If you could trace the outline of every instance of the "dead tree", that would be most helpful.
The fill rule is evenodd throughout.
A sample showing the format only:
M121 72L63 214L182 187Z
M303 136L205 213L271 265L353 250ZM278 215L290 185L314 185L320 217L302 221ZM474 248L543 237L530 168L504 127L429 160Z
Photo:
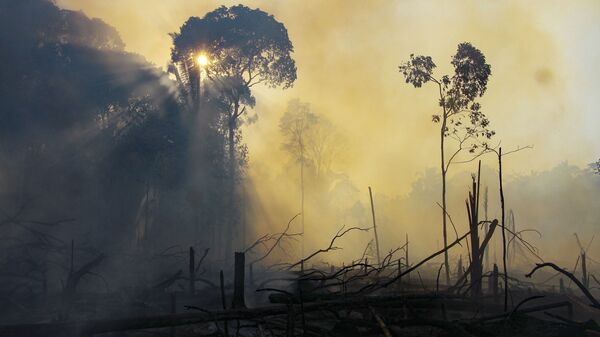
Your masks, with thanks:
M463 268L462 255L460 255L457 263L456 278L457 279L459 279L464 273Z
M484 208L484 220L487 221L489 220L488 215L488 186L485 187L485 188L483 204ZM487 246L484 250L484 257L485 263L484 268L488 271L490 267L489 258L489 249ZM489 226L486 222L485 229L485 234L486 236L489 230Z
M580 257L582 272L582 282L585 286L589 288L589 278L587 270L587 262L586 253L594 239L593 235L591 239L586 248L581 243L577 234L578 233L574 233L574 235L577 241L577 243L580 249Z
M489 230L480 247L478 251L479 253L479 261L481 261L483 252L492 238L496 228L498 225L498 220L496 219L489 223ZM463 284L467 277L471 273L471 269L473 266L472 262L467 269L461 273L462 277L459 277L456 283L451 289L455 289ZM475 281L471 280L472 284Z
M532 148L532 146L527 146L523 147L518 147L517 149L507 152L503 154L500 146L497 151L495 148L487 148L496 154L498 162L498 166L499 170L498 174L499 180L499 189L501 208L501 216L503 256L504 286L504 310L506 311L508 308L508 282L507 259L507 251L505 211L505 199L503 187L502 166L502 157L506 155L521 151L521 150L528 149Z
M499 289L498 284L498 279L499 273L497 264L494 263L493 268L491 280L491 290L495 300L496 299L497 299Z
M95 258L91 261L81 267L79 270L70 272L65 287L63 291L62 298L61 309L59 314L61 319L67 319L70 307L74 299L77 286L80 282L81 278L87 274L91 273L91 270L98 266L106 257L104 254L101 254Z
M406 268L407 270L410 266L409 259L409 246L408 233L406 233L405 252L405 260ZM409 284L410 282L410 273L408 273L406 274L408 282Z
M195 295L195 273L196 269L195 260L195 252L193 247L190 247L189 250L189 291L191 296Z
M471 268L470 266L471 273L472 293L473 297L480 297L481 293L482 265L480 257L480 249L478 229L479 222L478 218L479 196L479 186L481 161L479 161L479 170L476 182L475 176L472 176L472 191L469 192L469 196L466 202L469 223L471 244Z
M589 288L589 280L587 272L586 255L585 251L584 250L581 254L581 258L582 274L582 282L584 285L584 286Z
M373 223L374 233L376 245L378 264L381 265L380 250L379 242L376 223L376 219L375 214L373 197L371 188L370 186L368 187L369 191L370 200L372 215L372 219Z
M504 311L507 311L508 307L508 282L507 259L506 234L505 219L505 202L503 190L502 173L502 148L500 147L497 155L498 159L499 169L499 186L501 206L502 220L502 234L503 256L504 282Z
M245 254L242 252L236 252L235 255L234 278L234 291L233 295L232 308L246 308L245 301L245 274Z

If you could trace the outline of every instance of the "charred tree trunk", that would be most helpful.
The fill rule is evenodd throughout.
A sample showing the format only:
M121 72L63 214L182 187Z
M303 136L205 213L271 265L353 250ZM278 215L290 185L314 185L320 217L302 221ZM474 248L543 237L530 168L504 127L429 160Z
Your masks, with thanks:
M581 257L582 277L582 281L583 285L587 288L589 288L589 280L587 272L586 255L585 251L582 251L581 253Z
M475 176L472 177L472 191L469 192L469 197L467 201L467 209L469 217L471 248L471 281L472 285L471 289L473 297L481 297L481 292L482 268L479 239L478 224L479 226L478 213L479 190L480 172L481 162L479 162L479 167L477 181L475 180Z
M410 268L409 259L409 244L408 235L406 232L405 254L405 257L406 269L408 269ZM406 276L408 282L410 282L410 274L409 272Z
M373 197L371 188L369 185L368 190L369 188L370 205L371 203L372 218L376 247L377 259L379 267L381 265L380 252L379 242L376 223L376 219L375 214Z
M227 310L226 301L225 291L224 280L224 275L222 269L219 274L220 278L220 286L221 298L223 310ZM228 323L226 319L224 322L224 328L225 336L229 336L228 329Z
M234 291L233 295L232 308L246 308L245 301L245 254L242 252L236 252L235 255L234 278Z
M497 264L494 264L493 266L492 277L492 293L493 293L495 300L498 296L499 289L498 282L499 272Z
M189 250L189 291L191 296L195 295L195 252L193 247L190 247Z
M170 310L171 314L175 314L176 312L176 293L171 293L170 296L170 303L171 307ZM170 335L171 337L175 337L176 335L176 330L175 326L171 326L170 331Z
M503 190L502 171L502 149L500 146L498 154L499 174L499 186L501 206L502 218L501 217L502 225L502 234L503 256L504 282L504 311L508 310L508 283L507 260L506 233L505 220L505 202Z
M485 187L484 198L484 220L486 221L485 228L485 234L486 236L489 230L489 224L486 222L489 220L488 215L488 186ZM489 248L485 246L484 253L484 268L485 270L489 270L490 266L489 259Z

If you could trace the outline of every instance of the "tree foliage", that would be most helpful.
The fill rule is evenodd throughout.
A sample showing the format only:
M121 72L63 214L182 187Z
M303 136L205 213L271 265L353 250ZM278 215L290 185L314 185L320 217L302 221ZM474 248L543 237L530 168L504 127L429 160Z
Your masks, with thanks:
M296 79L296 67L291 55L293 48L285 27L272 16L259 9L251 9L242 5L228 7L223 6L207 14L202 18L192 17L180 28L180 32L172 34L173 39L172 60L176 62L186 61L190 65L196 66L193 60L200 52L205 53L211 61L208 66L209 73L213 73L217 76L229 78L238 78L244 86L248 87L261 82L273 87L277 86L290 87Z
M324 174L329 174L333 161L340 160L340 155L344 147L345 139L332 122L323 115L313 112L310 104L296 99L290 101L284 114L281 118L279 124L280 131L284 137L282 148L293 157L295 161L302 162L317 179Z
M195 59L201 54L206 56L209 62L204 68L207 76L214 82L212 86L218 90L226 108L224 112L228 114L231 123L236 124L238 118L255 105L255 100L249 88L260 83L273 87L290 88L296 78L296 65L291 55L293 48L285 27L272 16L259 9L251 9L242 5L227 7L223 6L207 14L202 18L190 17L177 33L171 34L173 41L171 60L184 75L183 79L189 88L195 86L201 70Z
M4 46L0 58L0 119L0 153L3 184L0 207L17 195L34 201L27 205L41 217L73 217L86 222L82 229L96 226L105 228L107 233L121 233L120 238L127 242L131 229L130 225L136 213L147 181L155 188L175 187L182 181L187 134L178 120L179 106L165 73L155 68L138 55L125 52L123 42L114 28L97 19L90 19L82 13L60 9L48 0L9 0L0 2L0 44Z
M426 83L432 82L438 85L440 97L439 102L442 112L432 115L433 122L444 122L444 136L456 139L461 146L468 140L478 138L485 140L481 142L471 142L469 151L474 152L479 148L488 146L485 139L489 139L496 133L489 128L489 120L481 110L481 105L476 101L478 97L483 96L487 88L487 83L492 71L482 52L468 43L460 43L451 61L454 71L453 75L444 75L439 78L433 77L433 70L437 67L430 56L416 56L412 53L408 61L398 67L405 78L406 83L412 84L416 89Z

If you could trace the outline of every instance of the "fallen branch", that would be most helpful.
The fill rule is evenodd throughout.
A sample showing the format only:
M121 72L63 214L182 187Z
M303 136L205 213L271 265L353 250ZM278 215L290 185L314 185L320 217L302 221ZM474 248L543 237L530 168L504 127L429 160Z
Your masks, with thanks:
M250 264L254 264L268 257L271 253L279 244L282 239L282 238L286 236L288 231L289 230L292 223L292 222L301 214L299 213L290 219L287 225L285 230L279 235L275 242L265 254L261 257L256 259L249 263ZM247 249L245 250L247 251L251 250L253 247L264 241L267 237L267 235L266 235L261 238L260 238L252 245Z
M565 301L560 302L542 305L526 308L520 310L515 312L513 311L491 316L487 316L477 319L480 321L487 321L499 319L509 317L516 313L522 314L538 312L551 309L562 307L572 308L572 303Z
M535 268L529 273L525 275L527 278L531 278L532 275L538 270L545 267L550 267L566 276L577 285L582 292L592 303L592 307L595 307L596 309L600 309L600 303L580 281L571 273L559 267L555 263L546 262L548 263L536 264Z
M290 308L297 310L299 306L291 304L285 305L273 305L250 309L238 309L211 311L196 307L192 307L200 312L137 317L123 319L82 321L78 322L50 323L7 325L0 326L0 336L24 336L33 337L93 335L110 332L158 328L196 324L209 322L243 320L255 320L270 316L287 315ZM355 297L342 300L335 300L304 304L304 312L311 312L343 308L366 308L370 306L388 306L394 303L402 303L409 299L430 299L435 297L425 295L407 298L398 296L384 297Z
M410 273L417 269L422 265L447 251L453 247L458 244L468 236L469 236L471 231L468 231L460 237L446 247L438 251L424 259L419 262L411 267L407 268L403 272L398 274L394 277L383 283L373 283L365 286L357 291L357 294L368 290L373 291L382 288L384 288L398 281L401 277Z
M293 268L297 266L305 263L317 255L321 253L325 253L334 250L341 249L338 247L334 246L336 240L342 237L346 234L354 230L367 231L371 228L352 227L345 230L343 226L340 229L332 239L328 247L324 249L320 249L314 252L308 256L293 264L288 267L287 270L291 270Z
M389 329L386 325L382 318L377 314L372 306L369 306L370 311L373 316L381 329L385 337L392 337L392 335Z

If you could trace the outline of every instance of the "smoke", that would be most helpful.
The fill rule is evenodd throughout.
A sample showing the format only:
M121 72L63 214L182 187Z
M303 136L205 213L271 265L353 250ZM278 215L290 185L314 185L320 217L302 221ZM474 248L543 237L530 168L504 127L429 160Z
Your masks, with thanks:
M280 146L283 138L277 125L290 99L299 98L310 103L314 111L327 117L349 139L345 155L348 159L334 164L331 179L309 192L306 218L312 248L321 247L341 225L370 226L366 187L373 186L375 193L375 204L388 248L398 244L406 231L419 240L415 254L423 254L438 245L435 239L440 231L437 187L427 196L416 197L425 177L434 184L439 158L437 126L430 122L430 116L438 108L434 87L415 89L405 84L396 67L412 53L432 56L437 65L438 75L451 72L449 61L459 42L467 41L482 50L492 68L492 76L482 106L505 149L534 144L534 149L514 156L506 163L505 174L522 177L520 181L540 179L532 172L544 172L564 161L583 167L600 153L598 133L591 125L599 125L591 92L599 85L592 72L599 54L594 42L597 34L598 5L591 2L569 4L569 16L562 16L564 4L460 1L443 3L426 1L368 2L331 1L317 4L303 1L259 2L251 4L272 14L286 26L295 48L294 57L298 65L298 79L292 89L283 91L261 88L256 89L258 122L244 126L244 134L249 150L249 170L250 220L255 235L279 231L299 209L298 175L294 165ZM59 5L84 11L114 25L121 34L128 50L140 53L158 65L164 65L168 59L171 42L167 34L175 31L191 15L200 16L224 3L188 1L169 3L160 0L116 2L60 0ZM527 207L550 195L570 190L571 176L559 175L563 190L556 192L543 183L534 189L507 188L507 199L522 200L522 205L514 205L517 221L554 234L554 227L543 209ZM457 205L451 213L462 214L463 193L469 179L463 179L449 187ZM450 173L456 177L468 177L474 166L469 164L454 167ZM582 211L563 221L576 222L586 217ZM322 201L346 199L344 208ZM370 239L361 238L340 245L366 244ZM484 157L484 165L495 168L495 160ZM567 207L559 203L557 209L571 215ZM565 238L565 249L572 247Z

